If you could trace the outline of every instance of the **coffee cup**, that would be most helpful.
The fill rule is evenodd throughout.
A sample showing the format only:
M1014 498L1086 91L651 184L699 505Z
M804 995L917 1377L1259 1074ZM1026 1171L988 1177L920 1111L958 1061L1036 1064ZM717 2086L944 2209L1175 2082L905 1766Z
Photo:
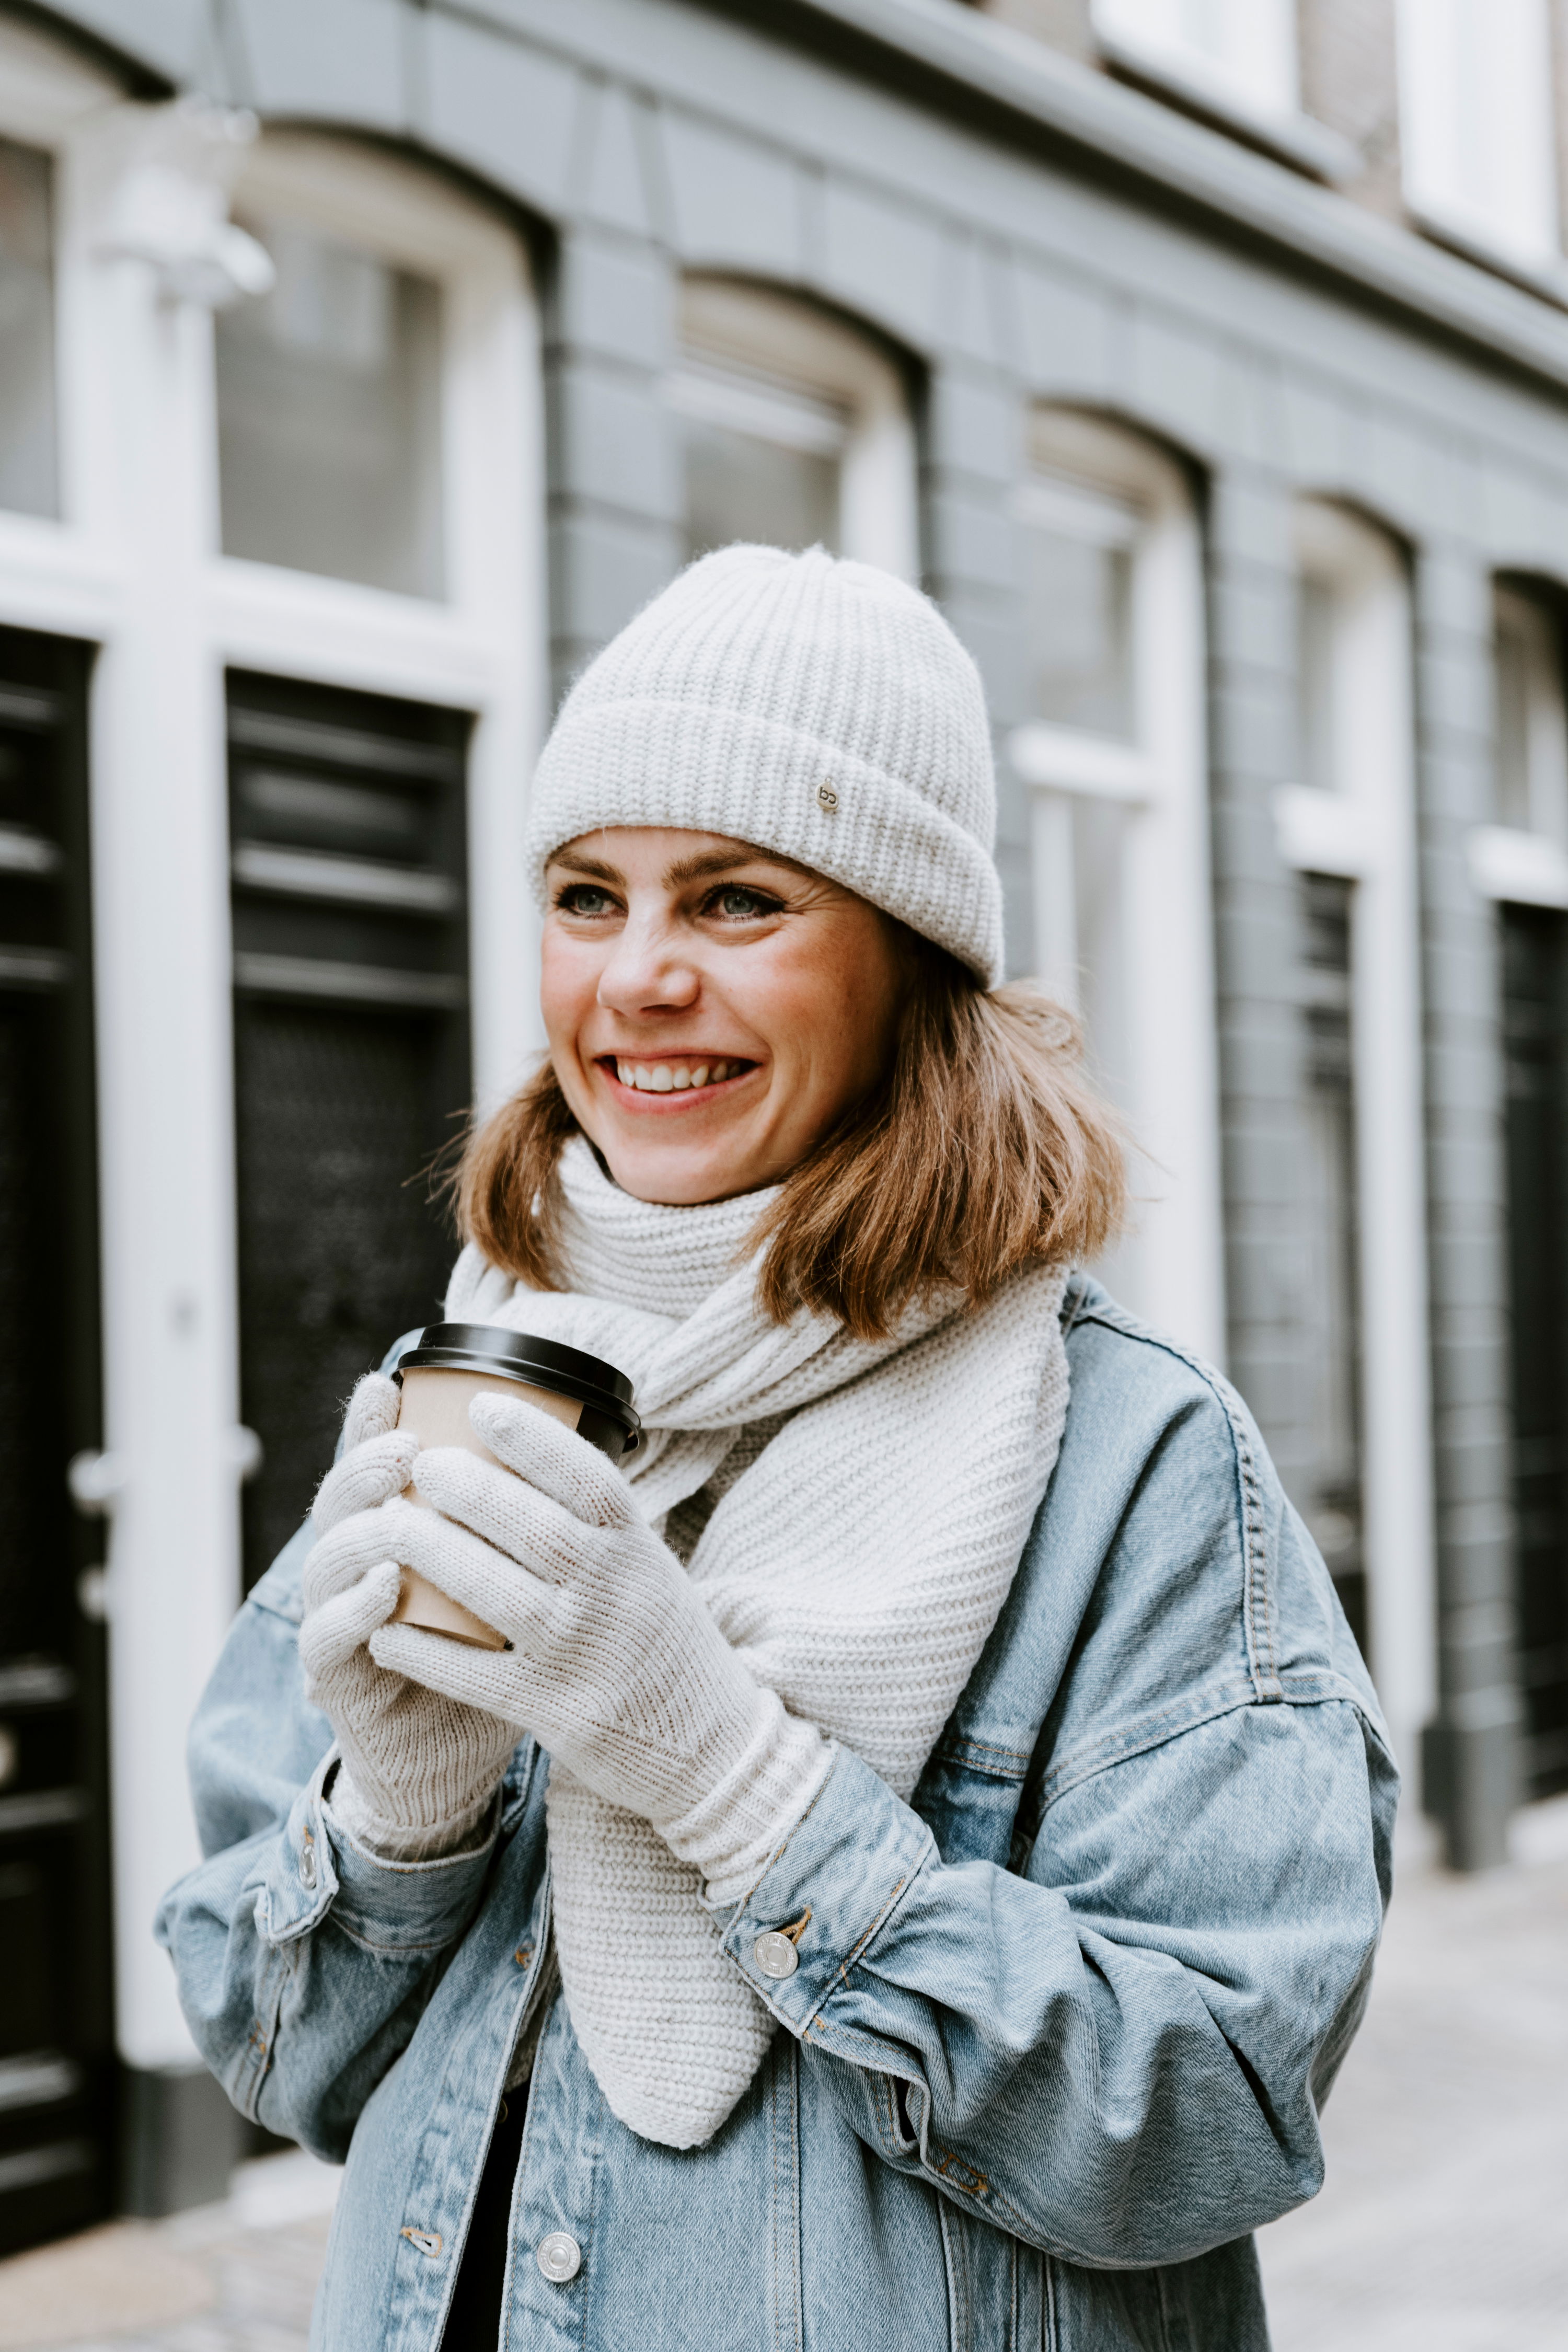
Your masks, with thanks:
M468 1406L475 1396L490 1393L521 1399L572 1428L616 1465L640 1443L640 1421L634 1408L632 1383L615 1366L584 1351L523 1332L489 1325L442 1324L426 1328L416 1346L404 1353L392 1376L403 1390L398 1426L412 1430L422 1447L458 1446L489 1462L497 1460L469 1423ZM506 1648L505 1637L420 1575L405 1567L393 1622L410 1624L488 1651ZM405 1495L415 1504L428 1506L417 1489L417 1467Z

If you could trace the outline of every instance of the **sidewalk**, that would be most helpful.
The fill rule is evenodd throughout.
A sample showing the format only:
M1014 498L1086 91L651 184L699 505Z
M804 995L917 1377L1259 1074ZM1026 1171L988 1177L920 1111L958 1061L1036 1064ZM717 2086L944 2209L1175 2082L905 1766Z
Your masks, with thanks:
M1417 1854L1405 1859L1368 2016L1324 2117L1330 2176L1321 2199L1263 2233L1260 2242L1277 2352L1568 2352L1568 1798L1531 1811L1520 1826L1517 1866L1471 1880L1449 1879ZM301 2155L242 2167L228 2201L158 2224L118 2223L0 2264L0 2352L302 2352L311 2296L324 2248L336 2174Z
M1516 1825L1515 1867L1459 1880L1404 1856L1367 2018L1324 2115L1328 2178L1321 2196L1259 2237L1276 2352L1568 2352L1568 1797L1530 1809Z
M115 2222L0 2263L0 2352L40 2352L47 2347L64 2352L305 2352L311 2303L326 2242L339 2174L302 2153L266 2158L239 2168L228 2200L158 2223Z

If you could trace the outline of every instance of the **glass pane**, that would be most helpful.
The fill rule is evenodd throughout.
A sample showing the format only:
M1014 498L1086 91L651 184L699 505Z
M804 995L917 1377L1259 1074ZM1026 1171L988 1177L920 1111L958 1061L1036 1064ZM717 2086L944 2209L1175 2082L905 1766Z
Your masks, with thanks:
M1032 652L1032 711L1039 719L1130 741L1134 730L1131 614L1131 550L1124 545L1101 544L1037 527L1027 531L1029 639Z
M1498 810L1502 824L1528 829L1531 822L1530 780L1530 723L1531 651L1528 632L1518 625L1518 617L1500 604L1495 641L1496 735L1495 751Z
M1338 787L1335 756L1335 634L1336 599L1331 584L1306 575L1300 583L1298 604L1298 674L1300 782L1315 789L1332 792Z
M1562 616L1555 604L1546 599L1504 589L1495 598L1495 764L1498 814L1504 824L1524 827L1568 847L1568 712L1564 706Z
M443 593L440 442L440 294L436 284L297 224L247 224L272 256L279 278L272 294L219 314L216 331L224 552L428 598Z
M44 154L0 138L0 509L49 517L58 512L54 343L50 158Z
M839 467L836 457L781 445L707 419L685 421L685 476L688 554L694 557L739 540L799 549L820 543L837 553L839 524Z

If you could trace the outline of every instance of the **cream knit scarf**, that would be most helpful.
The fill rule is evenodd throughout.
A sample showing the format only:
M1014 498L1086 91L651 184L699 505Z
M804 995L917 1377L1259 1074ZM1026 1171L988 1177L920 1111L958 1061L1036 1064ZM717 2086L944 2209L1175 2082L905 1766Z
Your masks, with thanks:
M647 1519L670 1538L700 1528L687 1562L717 1622L761 1683L860 1757L906 1800L993 1629L1054 1465L1068 1405L1068 1367L1058 1320L1066 1272L1043 1266L1020 1272L979 1312L965 1313L956 1294L909 1314L885 1341L860 1342L827 1318L801 1314L781 1328L763 1318L742 1249L768 1194L687 1208L644 1204L616 1188L581 1138L562 1154L570 1293L533 1293L465 1249L447 1291L447 1319L504 1324L606 1357L632 1379L646 1435L626 1473ZM697 1872L675 1858L646 1821L610 1805L552 1767L548 1793L548 1834L562 1984L578 2042L614 2113L641 2136L675 2147L701 2144L717 2130L754 2076L774 2029L769 2013L723 1955ZM710 1901L736 1901L762 1872L762 1855L744 1884L708 1889Z

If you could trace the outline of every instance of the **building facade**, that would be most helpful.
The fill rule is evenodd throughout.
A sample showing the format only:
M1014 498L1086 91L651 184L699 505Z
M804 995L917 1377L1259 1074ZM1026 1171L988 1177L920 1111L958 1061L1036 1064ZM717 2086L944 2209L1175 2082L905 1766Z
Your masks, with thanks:
M0 2243L216 2193L236 2143L147 1931L158 1894L194 1856L183 1730L236 1601L305 1507L352 1378L438 1302L449 1242L423 1181L470 1107L503 1096L539 1044L520 817L531 754L564 681L690 553L740 536L831 545L926 584L980 661L996 722L1010 962L1069 1001L1136 1139L1136 1225L1105 1272L1128 1303L1226 1367L1253 1407L1366 1643L1405 1769L1460 1867L1500 1858L1512 1808L1568 1781L1568 738L1563 684L1568 531L1567 7L1543 0L79 0L0 12L0 1276L5 1393L0 1649Z

